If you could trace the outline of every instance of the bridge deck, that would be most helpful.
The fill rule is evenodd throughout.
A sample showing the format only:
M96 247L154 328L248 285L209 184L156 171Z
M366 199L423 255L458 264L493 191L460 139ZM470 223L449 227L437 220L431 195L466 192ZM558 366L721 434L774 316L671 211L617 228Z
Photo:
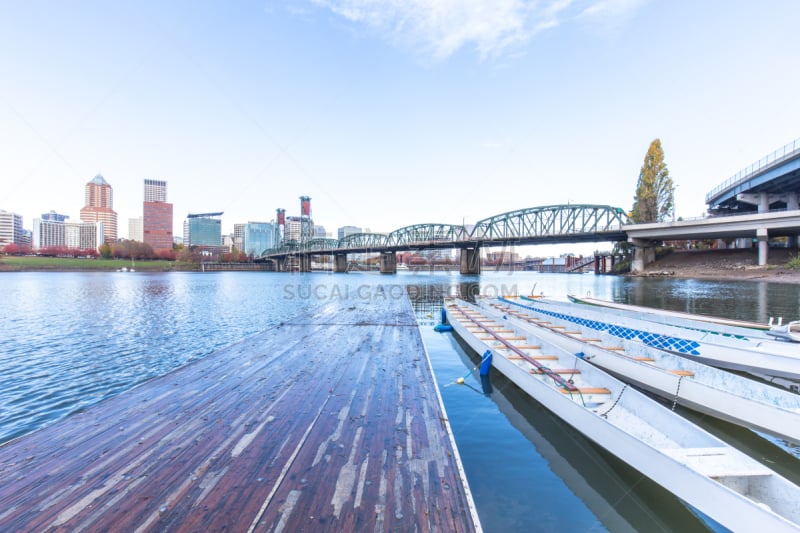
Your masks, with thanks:
M478 528L472 504L409 302L389 299L376 303L336 302L312 316L296 319L236 344L0 448L0 531L84 530L123 531L166 530L195 531L365 530L376 531L473 531Z

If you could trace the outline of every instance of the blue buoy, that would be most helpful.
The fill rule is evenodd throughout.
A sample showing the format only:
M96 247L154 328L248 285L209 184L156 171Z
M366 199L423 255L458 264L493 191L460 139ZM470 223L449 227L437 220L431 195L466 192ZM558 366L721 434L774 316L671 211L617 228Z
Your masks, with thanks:
M453 330L453 327L448 322L445 308L443 307L441 310L441 323L436 325L434 328L435 331L440 332L448 332Z

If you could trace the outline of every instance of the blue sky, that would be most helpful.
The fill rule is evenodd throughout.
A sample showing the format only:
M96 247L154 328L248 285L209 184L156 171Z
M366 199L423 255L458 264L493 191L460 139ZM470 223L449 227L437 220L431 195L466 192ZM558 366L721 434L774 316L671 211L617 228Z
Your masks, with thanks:
M513 209L563 203L595 203L630 208L641 163L651 140L660 137L676 188L677 215L687 217L703 214L705 194L735 172L800 136L800 81L795 40L800 2L592 0L323 0L212 2L1 1L0 6L0 208L22 214L27 229L35 217L52 209L78 219L84 184L99 172L113 185L121 236L127 236L127 219L141 214L143 178L167 179L178 234L187 212L224 211L223 230L230 231L235 222L272 220L277 206L297 215L300 195L311 195L314 220L331 231L348 224L385 232L418 222L470 222Z

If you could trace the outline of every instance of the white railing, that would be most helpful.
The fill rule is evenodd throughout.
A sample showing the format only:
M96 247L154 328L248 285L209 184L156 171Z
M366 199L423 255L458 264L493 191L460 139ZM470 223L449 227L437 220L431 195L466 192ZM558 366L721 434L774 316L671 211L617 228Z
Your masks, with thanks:
M707 194L706 197L706 203L710 203L711 199L721 192L730 188L767 169L800 153L800 138L776 150L758 161L743 169Z

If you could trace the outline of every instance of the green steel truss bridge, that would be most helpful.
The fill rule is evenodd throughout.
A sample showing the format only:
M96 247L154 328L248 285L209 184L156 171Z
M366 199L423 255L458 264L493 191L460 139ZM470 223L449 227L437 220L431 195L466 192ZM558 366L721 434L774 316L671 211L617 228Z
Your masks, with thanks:
M388 272L395 270L394 253L402 251L436 249L462 249L462 271L468 273L476 270L472 263L479 262L477 250L482 247L511 246L545 244L615 241L623 241L628 238L622 226L631 223L623 208L604 205L570 204L537 207L517 210L497 215L481 220L469 231L462 225L438 223L417 224L404 227L388 233L362 233L349 235L340 240L334 239L313 239L303 243L290 242L278 248L267 250L260 257L260 261L273 261L279 266L290 258L300 262L300 270L307 270L303 264L310 264L311 255L332 255L343 262L347 253L381 253L381 267Z

